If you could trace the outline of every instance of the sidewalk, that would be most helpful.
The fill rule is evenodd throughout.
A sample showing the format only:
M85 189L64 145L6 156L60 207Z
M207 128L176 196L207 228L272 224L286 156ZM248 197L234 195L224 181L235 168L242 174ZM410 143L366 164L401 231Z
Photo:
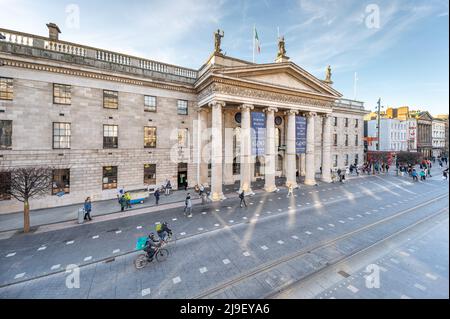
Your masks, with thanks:
M143 204L136 204L130 209L121 212L117 199L93 202L91 215L95 221L104 221L139 214L164 210L184 206L184 202L187 192L191 194L193 205L201 204L199 196L191 187L187 191L181 190L172 191L170 196L161 195L158 207L155 204L155 199L152 193L149 197ZM78 209L82 207L83 203L77 204L37 210L31 210L30 215L30 222L32 228L43 226L50 229L57 224L72 224L77 221ZM4 214L0 215L0 233L21 230L23 229L23 212ZM239 190L240 183L239 181L232 185L223 185L224 195L228 198L238 197L237 191ZM264 184L264 180L258 180L252 183L252 188L255 193L263 192ZM285 189L285 178L276 178L276 185L281 189ZM347 179L359 178L355 175L347 176ZM316 176L318 185L322 184L319 176ZM365 175L361 174L360 177L366 177L374 175ZM300 176L300 184L304 178ZM305 187L302 183L300 187Z

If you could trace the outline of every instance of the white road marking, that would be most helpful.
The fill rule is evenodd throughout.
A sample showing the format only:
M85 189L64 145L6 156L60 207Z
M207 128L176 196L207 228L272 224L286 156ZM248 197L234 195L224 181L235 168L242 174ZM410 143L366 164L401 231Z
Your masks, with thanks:
M265 212L268 214L269 214L273 213L270 211Z
M98 239L99 237L99 235L96 235L91 238L93 239Z
M5 256L7 257L11 257L16 255L16 253L14 252L12 253L10 253Z
M359 214L355 216L358 216L356 217L362 218L363 216Z
M51 270L55 270L59 268L60 268L61 265L59 264L55 265L54 264L51 268Z
M202 273L202 274L208 271L209 270L205 267L203 267L199 269L200 273Z
M151 289L149 288L145 288L147 289L143 289L141 292L141 294L143 297L149 295L151 293Z
M321 227L317 227L318 230L322 231L325 230Z
M410 254L406 252L402 251L398 254L400 254L404 256L410 256Z
M294 239L299 239L298 236L293 235L293 236L290 237Z
M351 285L350 284L347 288L354 293L356 293L360 290L359 289Z
M281 245L285 243L281 240L280 240L276 242Z
M206 215L207 212L202 212L202 215Z
M354 218L350 217L347 218L350 220L354 220Z
M26 273L19 273L21 274L17 274L14 278L14 279L18 279L24 277Z
M264 203L264 201L260 201L260 203Z
M227 209L232 209L232 207L228 206Z
M281 212L282 210L283 209L279 209L277 210Z
M425 276L433 280L436 280L437 278L438 277L429 273L425 273L427 274Z
M44 246L42 246L38 248L38 251L44 250L48 247Z
M304 232L308 235L309 235L313 234L309 231Z
M243 217L242 219L247 220L248 218L247 217Z
M230 223L234 223L234 220L229 220Z
M310 203L306 203L306 205L310 205Z
M142 229L142 226L137 226L136 229Z
M327 224L331 227L335 227L335 225L333 224Z
M251 255L250 254L249 252L244 252L243 255L247 257Z
M185 232L181 232L180 235L183 236L187 234Z
M230 263L230 260L229 259L225 259L222 261L225 265Z
M198 228L199 231L203 231L205 229L202 228Z
M346 222L342 220L339 220L339 224L340 223L344 224Z
M121 252L120 251L120 249L115 249L114 251L113 249L113 254Z
M114 233L118 234L123 233L121 232L123 231L119 230Z
M180 283L181 282L181 278L180 277L176 277L172 279L173 283L176 284Z
M219 227L221 225L219 224L214 224L215 227Z
M299 204L296 206L300 207L303 205Z
M269 248L266 246L261 246L261 249L266 250Z
M413 286L423 291L425 291L427 288L424 286L420 284L417 283Z
M89 257L84 258L84 261L88 261L92 260L92 256L87 256Z
M219 212L220 212L220 209L217 209L214 211Z
M69 241L65 243L68 245L72 244L75 242L73 241Z
M371 213L369 212L364 213L367 215L371 215Z
M254 205L254 203L252 202L250 202L250 205Z
M401 295L400 299L410 299L412 298L406 295Z
M172 218L172 221L176 221L178 219L176 218Z
M259 217L261 215L259 214L255 214L256 217Z

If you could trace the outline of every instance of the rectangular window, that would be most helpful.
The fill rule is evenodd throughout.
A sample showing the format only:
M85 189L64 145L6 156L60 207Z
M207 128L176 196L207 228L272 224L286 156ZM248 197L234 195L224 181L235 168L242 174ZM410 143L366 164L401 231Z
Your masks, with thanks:
M188 101L184 100L178 100L177 102L177 106L178 114L181 115L187 115L188 113Z
M359 144L359 137L357 134L355 137L355 146L358 146Z
M347 133L345 136L345 146L348 146L349 144L349 137Z
M57 84L53 84L53 103L55 104L59 104L70 105L71 103L71 86L69 85Z
M338 124L338 118L336 117L334 117L334 126L337 126Z
M338 165L338 155L334 155L333 158L333 167L337 167Z
M56 149L69 149L70 147L71 131L71 124L69 123L62 123L54 122L53 125L53 148Z
M12 121L10 120L0 120L0 150L6 150L11 149L12 145Z
M149 112L156 112L156 97L154 96L144 96L144 111Z
M107 167L103 167L103 178L102 180L103 190L108 189L113 189L117 188L117 166L105 166Z
M349 156L347 153L345 156L345 161L344 166L348 166L349 164Z
M118 109L118 92L116 91L103 90L103 104L104 108L114 109Z
M0 100L13 100L13 79L11 78L0 77Z
M156 164L145 164L144 167L144 184L149 185L156 185Z
M53 170L52 191L52 195L55 195L61 192L63 192L67 194L70 193L70 169L55 169Z
M345 127L348 127L349 121L349 119L347 118L345 118Z
M116 125L103 125L103 148L107 149L110 148L118 148L118 126Z
M359 124L359 120L357 119L355 119L355 128L358 128Z
M0 172L0 201L5 200L10 200L11 198L10 192L11 190L11 173L9 172Z
M156 148L157 138L157 136L156 127L144 127L144 148Z
M355 162L354 160L355 165L358 165L359 163L359 154L355 154Z
M189 137L188 133L188 129L178 129L178 146L181 147L188 147L188 137Z
M336 146L338 145L338 135L337 134L333 134L333 145Z

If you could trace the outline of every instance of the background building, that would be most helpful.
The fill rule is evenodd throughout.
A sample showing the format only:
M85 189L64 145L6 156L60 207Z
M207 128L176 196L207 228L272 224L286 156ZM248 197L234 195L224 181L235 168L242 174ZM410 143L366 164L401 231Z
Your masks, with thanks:
M377 143L380 146L378 150L383 151L408 151L408 128L409 126L407 120L402 120L386 118L382 118L380 121L380 142L376 141L370 144L367 150L372 151L377 151ZM371 120L367 121L368 125L368 137L377 137L377 120Z

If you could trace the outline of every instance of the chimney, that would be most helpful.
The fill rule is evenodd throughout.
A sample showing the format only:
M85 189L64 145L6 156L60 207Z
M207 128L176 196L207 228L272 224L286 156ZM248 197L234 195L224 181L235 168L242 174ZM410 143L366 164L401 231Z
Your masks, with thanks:
M59 36L59 32L60 34L61 32L58 26L54 23L48 23L47 26L49 30L49 37L52 41L53 40L57 41Z

